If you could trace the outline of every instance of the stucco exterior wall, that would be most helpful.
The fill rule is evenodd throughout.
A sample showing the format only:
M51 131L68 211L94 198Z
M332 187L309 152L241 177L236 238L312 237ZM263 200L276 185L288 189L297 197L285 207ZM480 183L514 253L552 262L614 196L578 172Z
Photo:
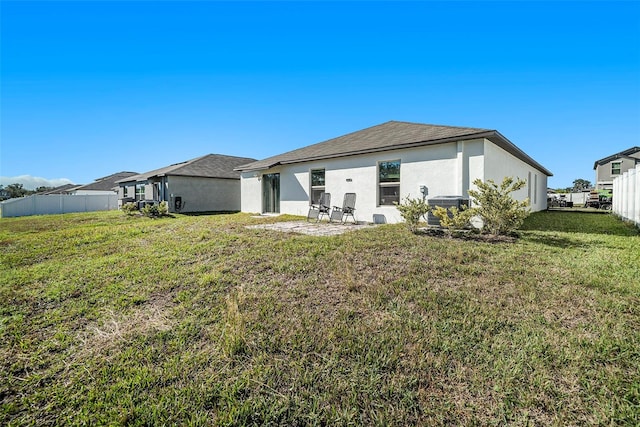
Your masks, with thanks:
M203 178L194 177L170 176L167 179L169 198L169 207L171 212L175 212L174 205L175 197L179 196L182 198L183 208L180 212L238 211L241 209L240 190L240 181L233 179Z
M373 215L383 215L387 222L393 223L402 221L396 206L378 205L378 162L400 160L400 199L422 197L420 186L427 186L427 199L439 196L468 196L468 189L474 187L472 183L476 178L483 180L492 179L499 184L505 176L519 177L527 181L527 186L513 195L520 200L529 197L532 211L546 210L547 175L515 157L487 140L476 140L455 142L425 147L398 150L280 166L269 170L242 173L242 212L262 212L262 190L260 176L267 173L280 173L280 213L306 216L309 208L310 189L310 171L314 169L325 169L325 192L331 193L331 206L341 206L345 192L357 193L356 218L360 221L373 222Z
M261 181L258 179L262 172L243 172L241 175L241 193L242 197L241 204L241 211L251 213L262 213L262 204Z
M521 178L527 182L524 188L513 194L514 198L519 200L523 200L528 197L530 201L532 211L538 211L546 209L547 179L546 175L532 166L516 158L501 148L487 140L484 141L484 169L485 171L483 180L491 179L498 184L501 183L504 178L508 176Z
M312 169L325 169L325 191L332 194L331 206L342 206L344 194L352 192L357 194L356 209L356 218L360 221L372 222L374 214L384 216L387 222L392 223L402 221L397 208L389 205L378 205L378 162L401 160L400 197L422 197L420 186L425 185L428 189L429 195L440 194L452 195L461 192L458 187L457 148L456 142L437 146L414 149L398 150L386 152L312 162L281 167L281 212L299 215L306 215L309 207L310 181L309 174Z
M357 194L356 209L356 216L359 221L373 221L373 215L383 215L387 222L394 223L402 220L396 207L387 205L378 206L378 162L400 160L401 164L400 195L401 200L406 197L416 198L421 197L420 186L427 186L427 198L449 195L466 195L472 181L476 178L483 178L485 167L484 156L485 140L455 142L433 146L384 152L281 166L268 170L256 172L246 172L242 174L242 212L262 212L260 174L280 173L280 212L296 215L306 216L309 208L310 182L310 170L315 169L325 169L325 191L332 194L331 206L341 206L345 193L352 192Z

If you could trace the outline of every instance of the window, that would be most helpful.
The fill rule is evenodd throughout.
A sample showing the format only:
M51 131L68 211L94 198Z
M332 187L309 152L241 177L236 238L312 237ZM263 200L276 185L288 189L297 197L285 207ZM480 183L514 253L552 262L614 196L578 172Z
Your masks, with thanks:
M621 162L612 162L611 165L611 174L614 175L620 175L621 173Z
M400 160L394 161L384 161L378 163L378 171L379 205L392 205L400 202Z
M123 198L128 198L129 196L129 188L128 186L124 186L122 187L123 191Z
M145 184L136 184L135 187L136 192L136 196L135 199L138 200L145 200Z
M311 188L310 195L310 204L318 204L320 199L320 195L325 191L325 169L318 169L316 170L310 170L310 184Z

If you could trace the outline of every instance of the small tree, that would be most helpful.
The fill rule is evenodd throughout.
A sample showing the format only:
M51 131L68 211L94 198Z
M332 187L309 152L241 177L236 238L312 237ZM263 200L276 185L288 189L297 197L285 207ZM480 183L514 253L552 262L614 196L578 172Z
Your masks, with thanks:
M408 195L401 204L395 203L397 208L408 227L411 232L416 233L420 220L429 212L430 208L426 201L421 198L411 199Z
M481 218L483 222L483 232L496 235L504 235L512 233L520 227L525 219L530 213L529 204L529 200L519 201L515 200L510 194L524 187L526 181L519 179L515 180L511 177L505 177L500 185L496 184L493 180L488 179L485 183L479 179L474 180L473 184L477 186L478 190L469 190L468 192L474 202L474 206L470 209L473 213Z
M589 190L592 186L590 181L583 179L577 179L573 181L573 186L572 191L577 192L579 192L585 190Z

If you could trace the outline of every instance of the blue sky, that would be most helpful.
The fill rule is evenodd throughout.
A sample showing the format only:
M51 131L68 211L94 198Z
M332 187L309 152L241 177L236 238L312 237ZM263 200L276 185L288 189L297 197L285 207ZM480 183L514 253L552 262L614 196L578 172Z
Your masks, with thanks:
M640 2L521 2L361 2L212 2L42 1L1 1L0 184L44 178L46 182L84 184L118 171L143 172L210 153L263 158L391 120L496 129L555 174L548 186L567 187L578 177L594 181L593 161L640 144Z

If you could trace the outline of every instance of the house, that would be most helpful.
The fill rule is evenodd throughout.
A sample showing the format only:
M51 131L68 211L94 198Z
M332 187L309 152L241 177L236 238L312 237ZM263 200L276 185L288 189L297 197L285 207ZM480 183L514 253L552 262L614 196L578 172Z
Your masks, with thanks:
M118 193L119 189L117 181L139 174L136 172L131 172L124 171L115 173L108 176L96 179L95 181L89 184L78 186L68 191L69 194L81 195L100 194L111 194Z
M323 191L332 194L332 205L341 206L344 193L357 193L356 216L360 221L398 222L402 220L395 205L406 197L427 197L462 196L467 198L474 179L501 181L506 176L518 177L526 180L527 186L514 195L519 199L529 198L533 212L546 209L547 178L552 174L497 131L485 129L433 125L393 121L385 123L238 167L241 173L242 197L241 211L245 212L280 213L306 215L312 202L316 202Z
M119 180L119 205L129 202L137 202L139 206L150 203L168 202L169 212L202 212L225 211L239 211L241 206L240 195L240 173L233 169L239 166L256 160L255 159L214 154L204 156Z
M596 189L604 189L613 190L613 180L638 164L640 164L640 147L636 146L596 161L594 164L594 169L596 172Z
M43 191L36 194L43 195L47 195L66 194L70 194L79 186L75 184L65 184L60 186L59 186L46 191Z

